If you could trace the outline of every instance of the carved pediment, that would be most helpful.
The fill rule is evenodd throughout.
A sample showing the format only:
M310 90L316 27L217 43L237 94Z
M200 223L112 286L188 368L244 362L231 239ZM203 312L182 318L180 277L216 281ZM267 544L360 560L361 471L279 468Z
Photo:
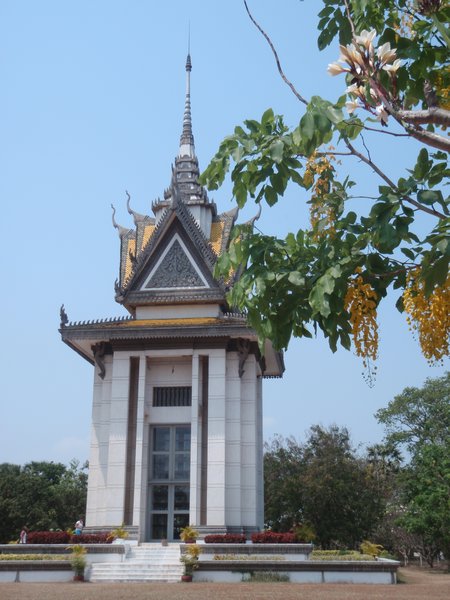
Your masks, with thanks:
M178 235L175 235L172 241L168 246L150 273L141 289L146 290L176 289L197 288L204 288L209 287L206 280L200 270L196 265L192 257Z

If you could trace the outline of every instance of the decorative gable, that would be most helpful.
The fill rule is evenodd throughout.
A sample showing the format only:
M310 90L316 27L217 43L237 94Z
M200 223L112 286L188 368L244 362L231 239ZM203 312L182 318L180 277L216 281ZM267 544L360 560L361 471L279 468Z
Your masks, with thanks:
M168 290L172 289L201 288L209 287L207 282L195 262L179 235L176 233L171 242L169 243L142 286L141 290Z

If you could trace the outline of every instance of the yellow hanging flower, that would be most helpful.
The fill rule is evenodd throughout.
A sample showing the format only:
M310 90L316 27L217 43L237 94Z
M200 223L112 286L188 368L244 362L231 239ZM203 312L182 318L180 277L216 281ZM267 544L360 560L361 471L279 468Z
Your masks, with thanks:
M420 276L420 267L410 271L407 276L407 284L403 294L404 310L408 314L407 321L412 333L417 334L423 355L432 364L441 361L443 357L449 355L450 318L450 274L442 286L436 286L430 295L426 298L424 290L424 283Z
M333 236L335 232L334 224L336 219L334 208L324 201L324 197L331 191L331 182L334 170L331 160L335 160L333 156L318 155L315 151L307 161L303 178L306 185L312 185L310 216L311 227L315 230L313 238L318 240L326 236ZM323 220L325 225L320 231L317 229L318 223Z
M352 336L356 355L363 358L363 364L366 371L365 377L371 385L375 377L376 368L372 363L378 359L378 348L379 342L377 316L377 302L378 296L369 283L365 283L361 274L362 270L359 266L356 271L357 276L350 281L347 290L346 296L344 301L346 310L350 315L350 322L352 329Z

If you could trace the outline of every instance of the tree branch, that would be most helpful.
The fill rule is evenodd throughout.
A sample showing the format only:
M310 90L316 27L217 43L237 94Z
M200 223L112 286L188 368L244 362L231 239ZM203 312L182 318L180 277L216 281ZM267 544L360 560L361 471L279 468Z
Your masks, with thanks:
M428 120L417 122L431 123L432 114L437 115L433 118L444 118L443 126L446 124L446 119L450 117L450 112L442 109L432 107L425 111L405 111L397 110L392 103L386 92L375 78L370 77L369 81L389 115L393 117L409 134L412 137L429 146L442 150L446 152L450 152L450 139L440 135L425 130L419 125L414 125L413 114L419 114L419 118L423 118L425 112L429 115ZM412 124L407 121L412 119ZM403 117L406 113L407 118Z
M426 110L409 111L403 110L397 111L398 116L403 120L413 124L425 124L432 123L437 125L446 126L450 126L450 111L439 107L432 107Z
M256 27L265 38L269 45L274 55L276 62L278 70L283 80L290 88L299 101L308 106L308 101L304 98L301 95L296 89L294 85L288 80L284 73L277 53L270 38L257 22L254 18L249 9L246 0L242 0L244 1L245 8L250 19Z
M446 152L450 152L450 139L440 135L424 130L422 127L418 126L415 127L406 123L403 125L405 129L410 135L412 137L429 146L442 150Z
M409 196L405 195L400 192L395 184L386 174L382 172L380 168L368 158L361 153L351 144L349 140L345 139L345 142L347 146L352 153L375 171L396 193L400 194L402 198L420 210L440 219L447 219L446 215L428 207L420 203Z
M347 16L347 21L348 19L351 29L353 39L356 35L356 32L355 27L353 21L351 17L350 6L349 8L348 0L344 0Z
M373 128L363 124L363 128L368 131L371 131L384 134L386 135L390 135L396 137L411 137L409 133L399 133L388 131L389 130L379 129Z

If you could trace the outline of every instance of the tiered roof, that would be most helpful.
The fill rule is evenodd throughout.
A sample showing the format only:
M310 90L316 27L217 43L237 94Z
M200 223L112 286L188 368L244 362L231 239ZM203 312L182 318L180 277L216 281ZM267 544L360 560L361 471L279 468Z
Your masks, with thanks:
M169 343L197 345L242 345L242 339L259 356L256 335L247 325L244 315L229 312L225 297L226 283L213 277L214 268L218 258L228 248L231 232L238 213L237 209L218 214L215 203L209 200L206 190L199 183L199 169L192 130L190 87L191 60L188 54L186 65L186 94L183 124L178 153L175 159L170 186L165 191L162 199L156 199L152 204L153 217L133 211L127 191L127 208L135 225L127 229L116 222L113 206L113 225L117 229L121 242L119 276L116 282L116 300L128 310L132 317L88 322L69 323L63 306L61 310L61 333L63 341L92 363L97 363L102 373L102 356L116 348L151 342L152 347ZM266 376L280 376L284 369L282 355L276 352L268 345L265 359L261 357L261 368ZM175 307L188 304L190 308L183 316L183 307L175 315L153 317L158 307ZM192 305L209 305L206 309L193 316ZM211 312L212 305L218 307Z

